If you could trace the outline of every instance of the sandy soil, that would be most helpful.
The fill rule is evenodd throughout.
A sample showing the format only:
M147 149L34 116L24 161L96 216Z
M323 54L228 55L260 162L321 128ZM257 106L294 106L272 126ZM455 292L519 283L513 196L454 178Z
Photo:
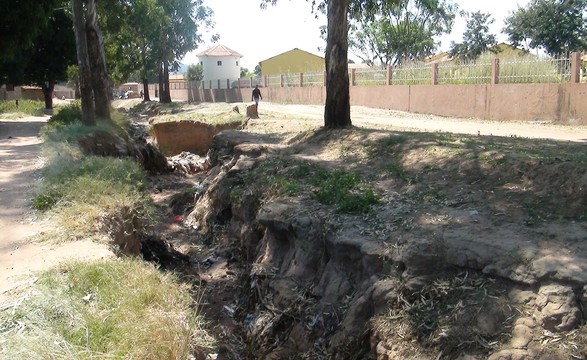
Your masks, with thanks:
M568 126L545 122L503 122L474 119L451 118L425 114L416 114L391 110L369 108L361 106L352 106L351 111L351 119L354 126L367 127L375 125L413 131L440 132L503 136L513 136L531 138L546 138L556 140L564 140L578 142L587 142L587 126ZM260 117L263 118L264 113L280 113L295 117L301 117L314 120L319 124L323 124L324 108L320 105L286 105L270 103L261 103L259 107Z
M81 241L64 244L39 243L31 241L32 236L43 230L43 224L30 207L35 183L39 177L42 160L40 155L42 139L38 136L40 128L46 123L48 117L27 117L18 119L0 119L0 305L15 299L15 290L20 289L35 281L35 272L47 269L66 259L100 258L113 255L106 246L87 241Z

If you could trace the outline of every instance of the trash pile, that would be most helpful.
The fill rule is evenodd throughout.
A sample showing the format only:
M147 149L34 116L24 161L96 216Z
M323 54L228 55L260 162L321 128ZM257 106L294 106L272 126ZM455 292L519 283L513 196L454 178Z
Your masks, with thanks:
M188 152L182 152L179 154L168 158L168 163L171 168L175 171L181 172L185 174L195 174L210 169L211 165L209 157L201 157L195 154Z

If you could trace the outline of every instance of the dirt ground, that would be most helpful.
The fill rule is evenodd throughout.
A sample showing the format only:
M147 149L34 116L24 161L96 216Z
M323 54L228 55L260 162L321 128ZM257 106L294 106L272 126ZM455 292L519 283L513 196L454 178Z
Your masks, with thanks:
M43 117L28 117L17 119L0 119L0 304L10 299L10 292L34 279L33 272L50 267L65 259L85 257L89 254L98 258L113 255L106 246L93 243L78 242L58 245L54 244L40 244L28 241L32 235L42 230L42 225L30 206L35 182L40 176L39 168L42 164L39 130L46 123L48 116ZM389 110L360 107L352 107L352 119L355 126L370 126L417 131L430 131L503 136L513 136L533 138L546 138L578 142L587 141L587 127L554 125L556 124L529 122L498 122L473 119L446 118L432 115L414 114ZM262 102L259 108L261 120L251 124L252 131L267 131L295 132L319 126L323 123L323 107L316 105L287 105ZM122 106L133 101L117 101L114 106ZM214 104L206 104L206 110L220 108ZM262 120L263 119L284 117L287 121Z
M27 117L16 119L0 119L0 306L10 300L14 300L14 290L21 289L35 280L34 272L50 268L63 260L72 259L99 258L113 255L106 246L87 241L83 241L60 244L37 243L31 241L32 237L46 226L37 216L31 206L31 199L34 193L35 184L41 175L40 169L42 165L40 129L50 117L44 117Z
M46 269L66 259L99 258L113 255L106 246L92 243L79 242L64 244L51 244L31 242L31 236L42 230L44 225L30 208L30 200L34 191L35 182L41 175L39 169L42 164L38 132L46 121L47 117L28 117L14 120L0 120L0 305L14 299L14 290L21 289L34 280L34 271ZM352 107L352 117L354 126L397 131L413 131L505 136L509 137L553 139L580 143L587 141L587 127L563 126L547 123L519 122L495 122L476 119L458 119L360 107ZM286 105L261 102L259 111L261 120L250 120L246 130L253 133L276 134L276 141L322 125L323 107L306 105ZM201 104L192 106L206 112L226 108L227 104ZM211 270L202 276L210 283L219 276ZM130 101L116 101L114 107L130 103ZM224 299L218 299L220 309ZM444 221L441 219L424 219L432 221ZM178 230L169 229L170 234Z

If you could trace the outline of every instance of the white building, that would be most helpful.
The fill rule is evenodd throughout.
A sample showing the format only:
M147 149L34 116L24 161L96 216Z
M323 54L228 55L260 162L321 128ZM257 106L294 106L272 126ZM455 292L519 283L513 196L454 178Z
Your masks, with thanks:
M237 52L223 45L216 45L196 55L203 70L203 80L205 88L210 88L210 82L213 89L220 88L227 88L227 79L231 83L238 80L240 77L240 59L244 56Z

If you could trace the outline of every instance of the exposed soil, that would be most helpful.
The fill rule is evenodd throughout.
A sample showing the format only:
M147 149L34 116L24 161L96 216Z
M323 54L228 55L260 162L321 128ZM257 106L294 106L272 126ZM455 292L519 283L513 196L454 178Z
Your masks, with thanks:
M50 268L65 260L99 258L113 256L107 246L89 241L79 241L61 244L39 243L32 241L34 235L43 230L44 225L31 208L31 201L36 181L41 175L39 170L42 166L39 131L49 117L29 117L14 119L0 119L0 305L15 299L16 290L20 290L35 281L35 272Z
M354 129L330 132L316 131L322 124L322 107L262 103L259 120L249 120L243 132L225 132L216 138L211 170L191 176L168 175L159 179L154 199L167 211L167 224L160 231L173 248L191 256L205 290L203 310L220 342L217 359L317 359L457 359L557 359L586 357L582 309L585 297L583 287L587 283L585 207L587 183L583 141L587 133L584 127L565 127L541 123L499 123L470 119L453 119L364 108L353 108ZM312 177L317 168L359 173L380 198L380 202L365 214L348 214L336 210L336 206L320 204L312 194L317 190L298 177ZM199 111L228 111L228 104L200 104ZM304 188L289 193L285 188L299 184ZM532 140L551 137L567 141Z
M584 327L587 277L587 163L584 156L587 128L533 123L505 123L445 118L365 108L352 108L354 129L327 132L317 130L322 124L323 107L260 103L258 120L249 120L244 132L226 131L216 138L209 171L188 175L175 173L153 177L153 199L165 215L157 229L156 239L145 239L143 255L180 272L204 289L202 310L219 342L218 351L207 358L226 359L579 359L587 357L587 332ZM30 258L24 248L25 236L37 230L28 202L38 166L30 167L38 156L38 126L34 118L0 122L1 177L0 230L11 237L0 236L0 256L2 293L0 303L19 285L15 274L26 274L32 265L42 261L46 267L59 260L39 244L26 244L44 256ZM322 169L358 174L379 199L369 212L348 212L317 200L314 181ZM230 110L235 104L202 104L192 107L205 112ZM143 127L156 112L151 107L146 117L135 113L135 125Z

